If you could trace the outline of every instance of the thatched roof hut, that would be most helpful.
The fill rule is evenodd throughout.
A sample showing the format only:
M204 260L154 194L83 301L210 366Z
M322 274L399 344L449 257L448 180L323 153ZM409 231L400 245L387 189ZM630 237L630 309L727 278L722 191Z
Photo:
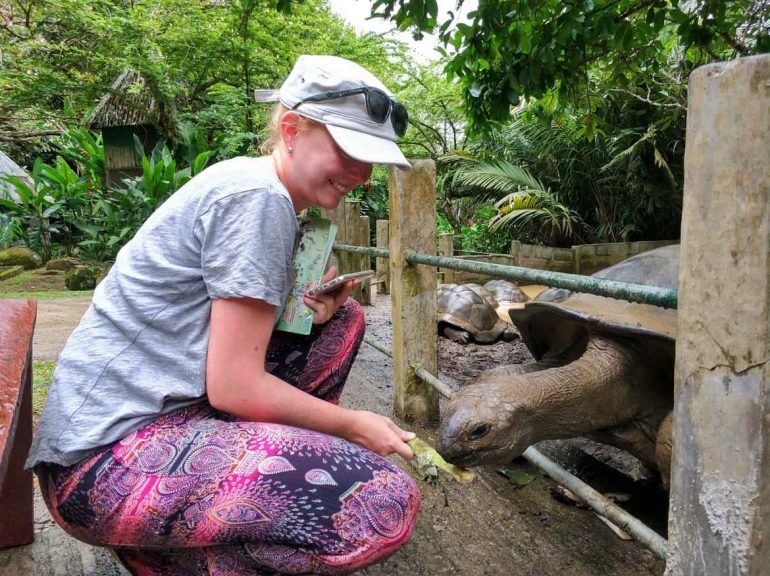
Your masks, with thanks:
M161 137L172 139L175 134L175 125L172 107L163 101L144 78L132 70L126 70L119 76L110 89L102 98L92 113L86 124L89 129L102 131L105 153L106 177L105 182L107 186L119 184L122 177L141 175L141 164L135 150L134 135L142 142L145 153L149 153Z
M103 95L96 107L87 121L87 128L94 130L117 127L150 125L158 127L165 134L169 119L173 126L173 112L159 99L155 97L154 92L143 77L132 70L126 70L119 75L108 92Z

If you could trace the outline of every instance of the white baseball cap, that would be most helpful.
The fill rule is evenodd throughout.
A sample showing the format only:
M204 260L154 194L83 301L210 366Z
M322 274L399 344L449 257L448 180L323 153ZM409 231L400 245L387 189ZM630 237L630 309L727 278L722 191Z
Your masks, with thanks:
M290 74L278 90L255 90L256 102L279 102L289 110L295 110L304 117L323 123L337 144L348 156L365 163L394 165L409 171L411 166L396 144L396 126L402 136L406 129L407 115L405 107L394 100L390 91L371 73L356 63L340 57L325 55L302 55L297 60Z

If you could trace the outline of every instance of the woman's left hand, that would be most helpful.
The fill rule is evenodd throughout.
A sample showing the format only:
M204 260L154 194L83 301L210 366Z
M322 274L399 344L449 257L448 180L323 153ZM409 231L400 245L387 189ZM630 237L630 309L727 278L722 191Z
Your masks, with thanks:
M322 324L328 321L342 304L346 301L352 290L358 282L358 280L351 280L341 285L338 289L326 294L322 294L311 296L305 295L303 301L308 306L314 311L313 324ZM320 283L324 283L337 276L337 267L331 266L326 272L322 278Z

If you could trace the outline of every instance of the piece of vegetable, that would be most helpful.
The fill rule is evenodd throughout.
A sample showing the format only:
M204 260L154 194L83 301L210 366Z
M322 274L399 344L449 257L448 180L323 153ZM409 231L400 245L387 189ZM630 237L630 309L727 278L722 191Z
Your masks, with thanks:
M435 483L438 477L438 468L449 474L456 481L462 484L469 483L475 479L475 474L469 470L447 463L429 444L416 437L408 442L415 455L416 465L426 480L431 483Z

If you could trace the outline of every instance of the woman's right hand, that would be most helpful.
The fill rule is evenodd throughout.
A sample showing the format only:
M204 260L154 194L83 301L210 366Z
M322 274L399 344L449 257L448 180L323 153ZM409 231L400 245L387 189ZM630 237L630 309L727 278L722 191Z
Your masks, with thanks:
M352 421L344 436L348 440L356 443L382 456L386 456L395 453L408 460L414 459L414 454L407 442L415 437L414 433L402 429L389 418L369 411L357 410L352 412Z

